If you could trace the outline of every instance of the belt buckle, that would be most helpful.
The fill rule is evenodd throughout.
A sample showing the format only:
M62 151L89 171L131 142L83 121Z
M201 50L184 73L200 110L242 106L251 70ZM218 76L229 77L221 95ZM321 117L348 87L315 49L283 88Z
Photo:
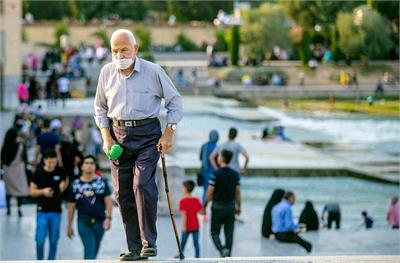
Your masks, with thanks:
M125 126L130 127L132 126L132 121L125 121Z

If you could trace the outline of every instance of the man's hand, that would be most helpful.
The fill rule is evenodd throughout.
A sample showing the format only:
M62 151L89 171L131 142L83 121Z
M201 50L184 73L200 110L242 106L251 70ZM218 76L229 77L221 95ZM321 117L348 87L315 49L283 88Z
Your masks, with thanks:
M111 228L111 220L108 218L106 218L103 222L103 229L107 231L108 230Z
M70 240L74 235L74 230L72 226L69 226L67 229L67 235Z
M235 212L235 213L238 217L241 213L241 208L240 207L236 207Z
M54 192L52 188L48 187L43 189L42 188L43 194L45 197L53 197Z
M168 151L168 149L172 147L173 133L173 132L170 128L166 128L163 134L159 140L157 147L158 151L163 155Z
M110 137L106 137L103 141L103 150L107 155L107 153L115 143L115 141Z
M200 212L201 215L207 215L206 209L204 208L202 208L202 210Z
M240 169L240 173L241 175L245 175L247 173L247 169L248 168L244 167Z

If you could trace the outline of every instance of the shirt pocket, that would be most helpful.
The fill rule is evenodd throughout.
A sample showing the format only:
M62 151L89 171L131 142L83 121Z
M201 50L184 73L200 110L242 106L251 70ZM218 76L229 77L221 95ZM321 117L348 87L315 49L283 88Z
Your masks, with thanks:
M150 109L150 107L154 99L152 94L150 93L132 92L132 96L131 105L134 110L142 112L148 112Z

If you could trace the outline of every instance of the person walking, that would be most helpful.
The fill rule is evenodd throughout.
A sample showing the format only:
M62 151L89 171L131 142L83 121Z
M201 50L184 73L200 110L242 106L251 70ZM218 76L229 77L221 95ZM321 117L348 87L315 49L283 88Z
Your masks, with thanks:
M49 249L48 260L53 260L56 258L57 246L60 232L61 214L62 209L61 208L62 194L65 190L67 188L66 175L62 169L57 166L57 153L53 150L49 150L44 153L44 166L38 168L33 177L30 186L30 195L37 198L36 236L35 234L37 259L42 261L44 258L44 246L47 235L49 235Z
M17 91L17 93L20 104L27 103L28 103L29 99L29 92L24 80L22 82L18 84Z
M272 212L272 231L274 232L276 239L282 242L289 243L296 243L300 245L310 254L312 247L311 243L301 238L298 234L302 228L306 228L306 224L295 224L293 220L292 206L296 200L294 193L289 191L285 193L283 199L278 204L273 207Z
M234 230L235 214L240 215L241 211L240 174L228 166L228 165L233 157L233 153L227 150L223 150L219 156L218 162L220 167L210 178L206 199L202 214L206 214L207 205L212 201L211 216L211 236L216 247L222 257L230 257L232 253L233 237ZM222 244L219 234L222 226L224 227L225 239L225 245Z
M200 171L201 175L203 178L203 188L204 188L202 200L202 204L204 205L208 186L208 182L211 175L215 170L214 169L210 162L209 158L211 153L214 151L217 146L217 144L219 137L218 131L214 130L212 130L209 134L209 141L203 144L200 150L200 155L201 167Z
M194 190L195 184L193 181L189 180L183 182L183 188L184 196L179 202L179 210L182 215L182 226L181 247L183 253L188 238L190 234L192 234L195 251L195 257L198 258L200 257L199 232L200 227L197 215L202 210L202 206L199 199L197 197L193 197L191 193Z
M400 223L400 205L398 201L398 197L394 196L391 200L387 210L387 221L389 225L392 229L399 229Z
M66 101L69 95L70 89L69 84L70 86L70 82L66 75L66 73L63 73L57 81L58 89L59 94L62 101L63 107L64 109L66 106Z
M95 108L95 120L101 131L103 142L103 150L107 153L115 143L119 143L124 149L122 156L110 162L115 197L119 205L124 225L129 252L120 255L120 261L136 260L157 256L157 231L156 226L158 194L155 173L160 154L164 155L172 145L172 139L178 123L183 117L181 96L163 69L159 66L136 56L139 47L131 31L123 29L118 29L111 35L112 62L104 66L100 73L94 104ZM158 118L163 97L165 101L165 106L167 110L167 124L163 134Z
M43 127L42 132L37 138L37 143L35 147L35 153L33 161L32 166L33 171L35 171L38 165L38 164L42 164L43 158L44 153L49 150L55 150L56 154L57 154L58 164L59 166L63 166L62 160L61 149L61 145L60 138L57 134L56 132L51 131L51 127L50 120L46 118L43 122ZM40 155L41 156L43 157L39 160Z
M28 184L26 172L27 155L26 148L23 142L23 138L18 135L18 131L15 126L7 131L1 151L1 160L4 171L3 180L4 178L6 189L6 197L7 213L8 217L11 213L11 197L17 197L18 216L21 217L23 216L21 208L23 199L23 197L28 196L29 194Z
M240 174L244 174L248 171L247 170L249 159L249 155L243 146L239 143L235 141L238 132L237 129L233 127L229 129L228 137L228 141L225 142L219 145L210 156L209 158L210 162L214 169L215 170L219 169L218 168L217 164L215 161L217 158L218 154L220 154L223 150L227 150L231 152L232 152L233 155L229 163L229 167L236 171ZM242 169L240 169L239 160L239 154L242 154L245 159L245 161L244 165Z
M111 226L113 202L111 197L111 193L107 181L104 179L95 175L95 169L96 169L94 156L89 155L84 157L81 166L82 175L72 183L68 205L68 212L67 235L70 239L73 237L75 232L72 224L74 215L76 209L78 213L78 218L77 222L78 232L84 247L84 259L96 259L104 233L104 231L109 230Z
M275 189L271 196L271 197L266 206L264 210L263 216L261 234L266 238L271 238L273 234L272 229L272 223L271 212L273 207L282 200L283 197L285 192L283 189Z

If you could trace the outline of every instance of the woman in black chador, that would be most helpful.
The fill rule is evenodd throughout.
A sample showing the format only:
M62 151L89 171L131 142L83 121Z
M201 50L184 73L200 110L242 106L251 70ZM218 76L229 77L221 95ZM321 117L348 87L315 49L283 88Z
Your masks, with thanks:
M271 211L274 206L281 201L285 192L283 189L275 189L271 196L271 197L265 208L263 217L262 226L261 232L264 237L269 238L272 233L272 229L271 228L272 226Z
M318 216L315 210L311 201L307 201L303 210L301 213L299 221L299 223L303 223L306 224L307 231L316 230L320 229L319 228L319 221Z

